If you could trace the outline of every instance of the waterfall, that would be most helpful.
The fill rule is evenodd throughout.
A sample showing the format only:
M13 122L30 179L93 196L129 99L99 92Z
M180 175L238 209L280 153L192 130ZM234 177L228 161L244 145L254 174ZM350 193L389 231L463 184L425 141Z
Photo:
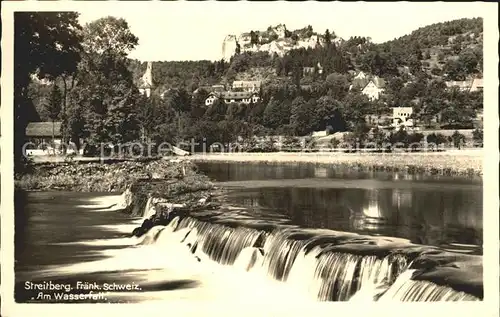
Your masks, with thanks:
M247 272L251 270L255 267L261 267L263 263L263 250L259 248L253 247L246 247L241 251L234 264L236 268L243 271L247 271Z
M118 208L123 209L125 209L132 205L133 201L133 196L131 191L129 187L119 196L119 198L117 204Z
M269 236L265 242L264 249L265 254L264 265L267 269L267 273L272 277L277 280L283 281L286 280L298 253L305 243L305 239L313 235L310 233L306 233L293 228L282 230L277 229Z
M450 287L438 285L429 281L417 281L410 279L416 270L411 270L409 269L402 273L379 300L380 301L403 301L407 302L416 301L422 302L439 301L479 301L477 297L461 292L455 290Z
M223 265L232 265L242 250L246 247L254 246L261 235L266 233L263 231L259 231L254 229L243 227L229 227L224 225L199 221L189 217L182 220L179 224L178 229L189 227L196 229L197 236L196 243L201 250L213 260Z
M294 289L305 298L321 301L435 301L480 300L478 297L458 291L449 286L438 285L430 281L412 280L414 269L411 269L411 263L417 256L440 252L434 248L412 245L400 240L383 237L364 236L353 233L337 232L329 230L305 229L293 226L263 227L244 222L229 221L223 222L220 217L203 214L200 219L191 216L182 218L176 217L166 226L154 226L144 237L140 244L166 244L172 241L183 244L202 262L206 260L225 266L232 266L243 274L250 271ZM150 198L146 206L145 217L149 216L154 208L155 201ZM174 234L176 239L169 239Z
M146 203L144 210L143 217L143 221L150 218L151 216L155 215L156 211L155 202L156 199L150 196L149 196Z

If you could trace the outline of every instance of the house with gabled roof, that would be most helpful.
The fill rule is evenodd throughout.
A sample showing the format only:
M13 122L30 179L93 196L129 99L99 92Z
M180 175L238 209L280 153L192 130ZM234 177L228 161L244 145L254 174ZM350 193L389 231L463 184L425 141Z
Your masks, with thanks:
M377 100L383 92L385 89L385 81L381 78L377 77L373 77L368 83L362 90L362 94L366 95L371 100Z
M350 84L349 90L359 90L363 94L367 96L371 100L378 100L385 89L385 84L386 86L385 80L377 76L370 76L361 71L354 78L351 85Z

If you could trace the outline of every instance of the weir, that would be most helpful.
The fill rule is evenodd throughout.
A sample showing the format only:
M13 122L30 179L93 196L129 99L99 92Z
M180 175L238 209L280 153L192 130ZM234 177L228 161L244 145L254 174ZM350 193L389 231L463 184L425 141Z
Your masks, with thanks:
M474 301L482 299L482 282L479 286L477 280L468 283L471 277L470 266L475 270L472 274L476 277L482 275L482 258L478 256L454 254L435 247L412 244L403 239L377 236L364 236L359 234L322 229L307 229L283 223L264 222L250 217L235 216L223 210L211 211L194 211L188 216L176 217L168 224L169 232L176 233L183 238L178 242L186 245L192 253L224 266L235 266L245 271L251 272L285 284L310 298L320 301L388 301ZM141 244L150 244L159 243L158 238L167 233L162 233L164 226L157 226L150 229ZM154 205L150 199L143 210L145 218L153 215ZM466 278L456 278L463 273ZM457 266L454 261L461 262Z

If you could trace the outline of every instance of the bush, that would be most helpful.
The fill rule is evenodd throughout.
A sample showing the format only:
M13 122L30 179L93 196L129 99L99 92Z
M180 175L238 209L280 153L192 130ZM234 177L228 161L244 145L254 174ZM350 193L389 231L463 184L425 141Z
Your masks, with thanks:
M482 147L483 143L483 130L481 129L475 129L472 133L473 136L474 146Z

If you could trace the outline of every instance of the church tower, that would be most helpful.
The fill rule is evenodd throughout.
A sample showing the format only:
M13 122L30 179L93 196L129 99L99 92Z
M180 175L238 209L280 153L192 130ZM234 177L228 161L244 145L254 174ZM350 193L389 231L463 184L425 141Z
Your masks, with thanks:
M152 62L147 62L147 66L146 71L142 77L141 80L141 84L139 88L140 93L144 95L144 94L149 98L151 94L152 86L153 88L152 71Z

